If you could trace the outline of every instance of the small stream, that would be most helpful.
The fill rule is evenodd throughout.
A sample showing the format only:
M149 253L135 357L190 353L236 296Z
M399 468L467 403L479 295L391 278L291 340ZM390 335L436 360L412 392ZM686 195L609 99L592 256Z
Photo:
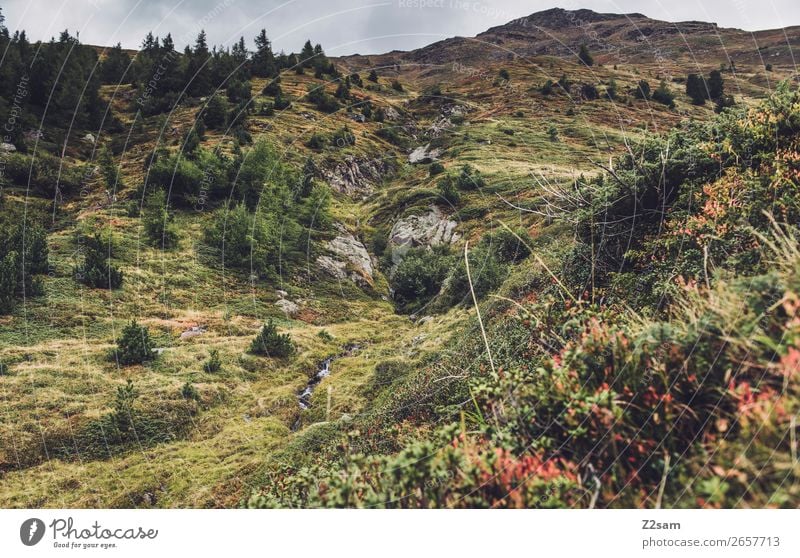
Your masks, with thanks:
M352 355L361 349L361 345L357 344L347 344L341 353L327 358L319 364L318 369L314 375L310 377L305 387L297 396L299 406L302 411L310 408L311 404L311 398L316 388L322 380L331 374L331 364L335 359ZM301 415L299 415L292 426L292 431L296 431L301 426Z
M305 388L300 393L298 396L299 405L301 409L308 409L310 406L310 400L314 390L321 381L330 374L330 366L333 359L332 357L322 361L319 369L314 376L310 378Z

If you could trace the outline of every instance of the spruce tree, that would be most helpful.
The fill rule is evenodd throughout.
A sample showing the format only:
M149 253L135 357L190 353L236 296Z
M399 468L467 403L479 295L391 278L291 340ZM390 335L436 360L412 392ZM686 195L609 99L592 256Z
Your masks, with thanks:
M275 58L271 47L271 43L267 37L265 29L262 29L259 34L255 39L256 50L253 55L251 62L253 75L260 77L273 77L278 74Z
M578 56L581 61L587 66L592 66L594 62L593 58L590 53L587 46L585 44L581 44Z

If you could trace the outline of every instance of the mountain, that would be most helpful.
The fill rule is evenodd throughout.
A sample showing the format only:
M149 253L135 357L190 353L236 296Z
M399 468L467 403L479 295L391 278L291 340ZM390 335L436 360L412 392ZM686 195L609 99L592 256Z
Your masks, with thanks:
M423 67L454 63L472 64L476 61L501 61L542 56L575 57L581 44L586 44L595 54L598 62L607 65L631 63L656 64L667 73L694 66L701 67L733 63L737 65L771 64L794 65L794 53L800 45L800 26L754 32L719 27L715 24L695 21L669 22L651 19L641 14L600 14L587 9L571 10L553 8L491 28L473 38L454 37L408 52L395 52L380 56L355 56L342 59L357 68L372 63L384 66L409 64Z

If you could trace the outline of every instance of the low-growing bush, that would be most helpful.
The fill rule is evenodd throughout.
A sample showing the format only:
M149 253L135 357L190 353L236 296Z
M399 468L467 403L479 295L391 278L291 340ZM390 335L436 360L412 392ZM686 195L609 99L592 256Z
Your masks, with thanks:
M117 342L117 347L114 352L115 358L119 364L123 365L140 364L152 360L155 356L147 328L138 324L136 320L132 320L123 328L120 336Z
M295 347L288 333L279 333L276 325L270 319L262 328L256 337L252 342L250 348L251 353L270 357L283 358L290 356L295 352Z

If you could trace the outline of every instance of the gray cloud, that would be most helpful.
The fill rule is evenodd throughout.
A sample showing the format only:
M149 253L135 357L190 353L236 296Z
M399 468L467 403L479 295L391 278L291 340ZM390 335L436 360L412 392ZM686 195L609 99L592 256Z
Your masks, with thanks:
M47 40L66 28L79 32L83 43L109 45L121 42L125 47L136 48L149 30L160 37L171 31L179 47L191 42L201 27L206 29L210 43L228 45L243 35L252 47L252 39L262 27L266 28L277 50L297 50L307 38L323 44L329 54L376 53L396 49L413 49L453 35L472 36L490 27L555 6L552 2L535 0L163 0L7 0L2 7L10 30L25 29L31 38ZM708 0L671 2L655 0L563 0L559 5L567 9L588 8L596 11L621 13L640 12L654 18L675 21L692 19L716 22L723 26L755 30L800 24L800 4L795 0Z

